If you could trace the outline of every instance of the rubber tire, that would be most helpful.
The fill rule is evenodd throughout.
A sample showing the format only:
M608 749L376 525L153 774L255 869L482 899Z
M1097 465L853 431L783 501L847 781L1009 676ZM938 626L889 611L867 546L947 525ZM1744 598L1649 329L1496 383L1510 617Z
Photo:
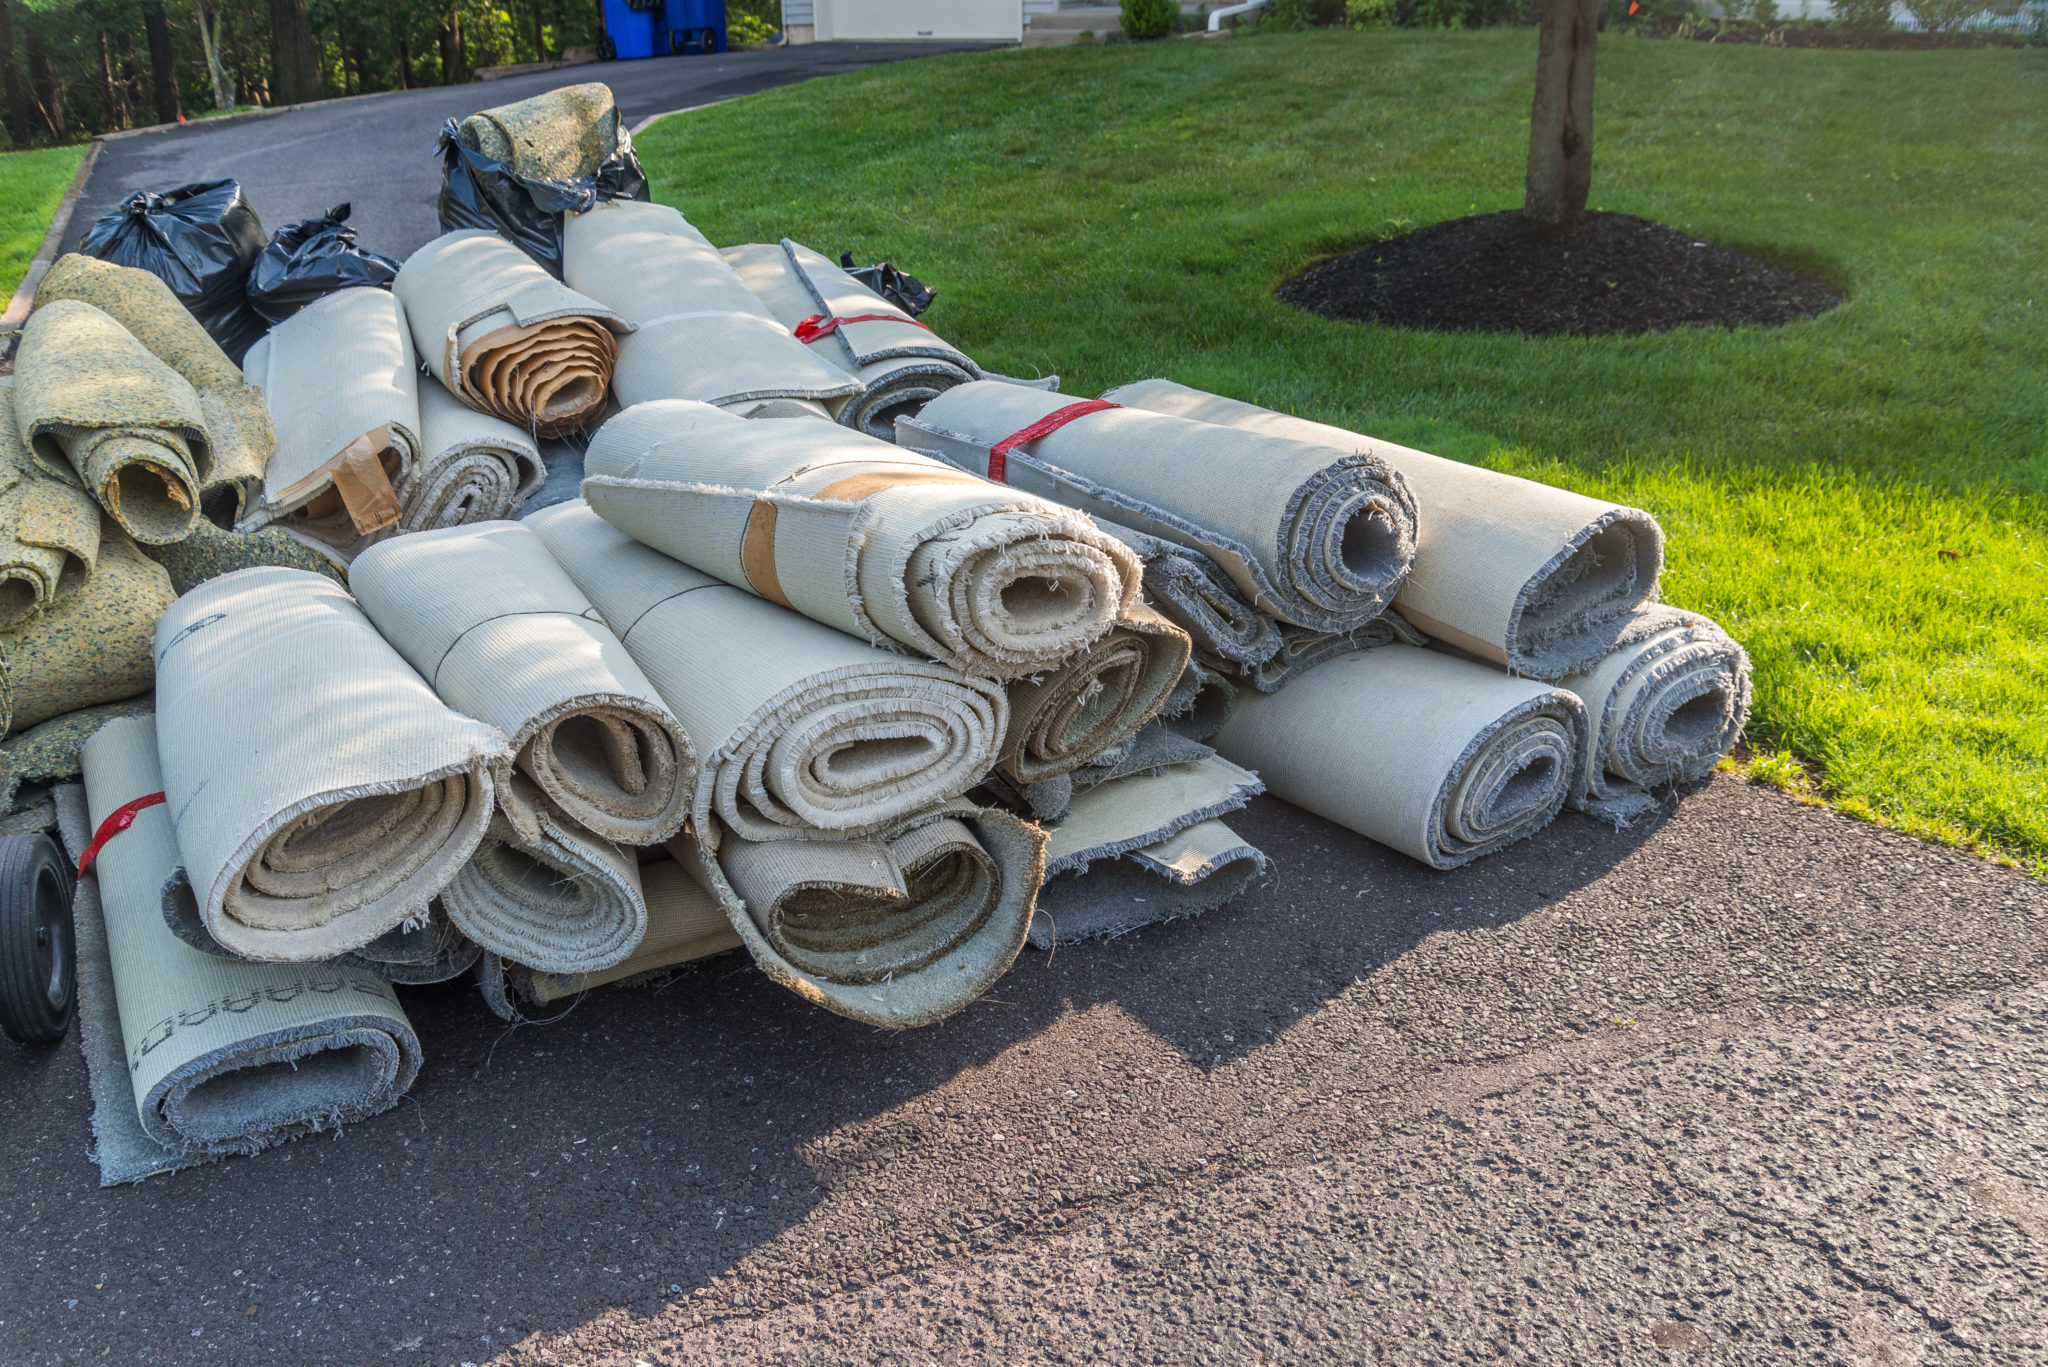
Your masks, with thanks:
M609 33L600 36L597 43L599 61L609 61L616 60L617 55L616 42Z
M45 833L0 838L0 1030L20 1044L51 1044L64 1038L76 1008L75 946L71 906L76 882L70 865L54 841Z

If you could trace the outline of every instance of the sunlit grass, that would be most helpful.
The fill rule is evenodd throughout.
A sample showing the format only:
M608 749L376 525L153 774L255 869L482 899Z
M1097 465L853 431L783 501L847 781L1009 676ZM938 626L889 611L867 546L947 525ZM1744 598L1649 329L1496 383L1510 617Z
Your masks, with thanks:
M59 203L87 150L84 145L0 154L0 310L13 295L49 228Z

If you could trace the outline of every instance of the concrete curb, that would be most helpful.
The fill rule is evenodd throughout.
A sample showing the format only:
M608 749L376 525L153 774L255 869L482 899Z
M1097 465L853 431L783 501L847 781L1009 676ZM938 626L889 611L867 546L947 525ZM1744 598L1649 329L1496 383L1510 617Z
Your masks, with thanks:
M52 223L0 320L0 334L7 334L0 342L0 359L11 358L18 332L28 317L37 287L56 257L79 199L100 155L102 140L95 138L68 187L53 217Z
M732 96L700 104L654 114L643 118L627 129L629 136L637 137L644 131L658 122L674 116L688 113L722 104L741 97Z

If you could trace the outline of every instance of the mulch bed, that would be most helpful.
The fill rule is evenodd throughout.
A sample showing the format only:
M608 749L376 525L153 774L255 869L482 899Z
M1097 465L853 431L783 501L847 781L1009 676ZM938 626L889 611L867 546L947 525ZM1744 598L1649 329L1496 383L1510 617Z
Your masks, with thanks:
M1689 326L1778 326L1824 312L1842 301L1843 294L1823 283L1637 217L1618 213L1587 213L1569 234L1560 235L1509 211L1445 221L1312 266L1274 291L1278 299L1332 318L1443 331L1513 332L1534 335L1630 335Z

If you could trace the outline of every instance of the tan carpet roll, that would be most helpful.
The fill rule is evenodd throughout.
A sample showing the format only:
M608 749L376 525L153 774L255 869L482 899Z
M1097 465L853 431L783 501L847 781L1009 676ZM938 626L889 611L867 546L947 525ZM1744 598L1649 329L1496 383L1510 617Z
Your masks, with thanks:
M1183 676L1190 662L1190 643L1187 634L1140 602L1130 606L1110 634L1055 669L1010 683L1011 721L999 763L1013 781L1029 785L1072 770L1127 740L1158 713Z
M175 599L168 575L108 520L102 523L98 561L82 586L13 630L0 634L0 734L24 729L61 714L146 693L153 678L150 643L158 620Z
M558 282L514 245L490 232L469 229L437 237L410 256L392 285L428 371L465 404L538 436L557 437L586 426L603 411L618 354L616 334L632 330L620 314Z
M397 491L401 509L398 524L404 531L422 531L516 517L526 499L539 489L548 475L537 445L528 435L508 422L465 406L432 377L423 377L417 385L421 450L411 474Z
M98 556L102 512L93 498L75 484L49 475L32 458L15 425L12 378L0 377L0 631L17 628L35 613L81 586Z

